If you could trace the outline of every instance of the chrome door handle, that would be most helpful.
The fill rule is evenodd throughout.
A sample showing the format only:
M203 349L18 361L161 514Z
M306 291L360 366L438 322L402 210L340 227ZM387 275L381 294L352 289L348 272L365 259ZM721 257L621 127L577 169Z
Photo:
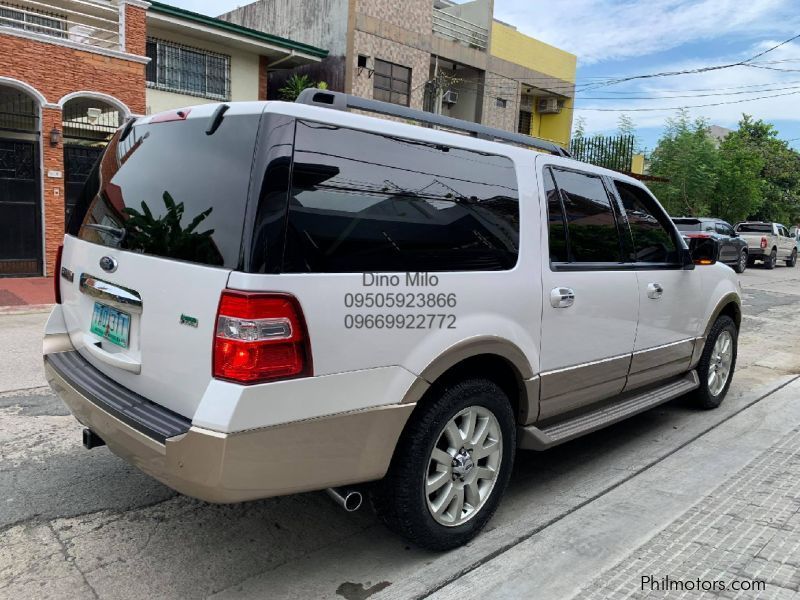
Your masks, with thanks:
M550 303L553 308L566 308L571 306L574 304L575 296L574 291L569 288L553 288L550 293Z
M663 293L663 289L661 285L657 283L649 283L647 287L647 292L648 298L653 299L659 299Z

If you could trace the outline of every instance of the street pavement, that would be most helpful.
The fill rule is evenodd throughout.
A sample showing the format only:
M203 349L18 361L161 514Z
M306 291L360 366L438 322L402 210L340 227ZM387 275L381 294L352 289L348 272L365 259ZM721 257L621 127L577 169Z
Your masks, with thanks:
M0 598L181 598L185 597L272 598L546 598L684 597L641 589L641 577L681 579L767 580L767 591L727 597L795 598L799 583L800 437L800 355L796 341L800 317L800 270L780 267L773 271L752 269L743 274L744 314L737 371L726 403L714 411L697 411L682 398L606 429L544 453L520 451L506 498L486 530L465 548L436 554L412 547L383 528L368 508L348 515L320 492L234 505L212 505L177 495L101 448L86 452L80 445L80 427L41 383L39 344L45 314L0 314L0 559Z

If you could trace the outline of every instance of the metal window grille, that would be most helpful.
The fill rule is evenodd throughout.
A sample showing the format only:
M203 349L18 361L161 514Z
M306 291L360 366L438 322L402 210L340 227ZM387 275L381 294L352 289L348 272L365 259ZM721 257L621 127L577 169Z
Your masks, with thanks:
M67 20L65 16L53 13L2 2L0 6L0 26L4 26L61 38L65 38L67 34Z
M39 128L38 109L33 100L25 94L3 87L0 91L0 131L8 131L22 133L38 133Z
M147 55L151 60L146 69L147 85L152 88L213 99L230 100L230 85L231 57L229 56L158 39L148 38L147 43Z
M374 59L373 88L373 99L401 105L409 106L410 102L411 68L378 59Z
M62 111L62 118L63 136L65 140L78 140L92 142L105 143L111 138L116 130L122 123L122 116L118 110L100 102L84 98L78 98L67 102Z

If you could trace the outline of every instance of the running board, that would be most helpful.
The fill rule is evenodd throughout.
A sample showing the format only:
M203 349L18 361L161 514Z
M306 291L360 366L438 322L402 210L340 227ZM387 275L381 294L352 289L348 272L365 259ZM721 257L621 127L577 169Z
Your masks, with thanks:
M693 370L657 388L623 395L622 399L587 413L583 413L563 421L540 428L533 426L521 427L518 431L519 444L520 448L534 450L544 450L620 421L685 394L699 387L699 379L697 373Z

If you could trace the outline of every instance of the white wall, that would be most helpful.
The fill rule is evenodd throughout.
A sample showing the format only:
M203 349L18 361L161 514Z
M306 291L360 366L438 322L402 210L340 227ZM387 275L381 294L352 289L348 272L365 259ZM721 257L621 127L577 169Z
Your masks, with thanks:
M214 52L231 56L231 101L258 100L259 67L259 55L198 38L180 35L170 31L164 31L150 26L148 30L148 37L152 37ZM218 102L218 99L182 94L160 90L148 87L146 94L146 102L148 114L190 106L209 103Z

